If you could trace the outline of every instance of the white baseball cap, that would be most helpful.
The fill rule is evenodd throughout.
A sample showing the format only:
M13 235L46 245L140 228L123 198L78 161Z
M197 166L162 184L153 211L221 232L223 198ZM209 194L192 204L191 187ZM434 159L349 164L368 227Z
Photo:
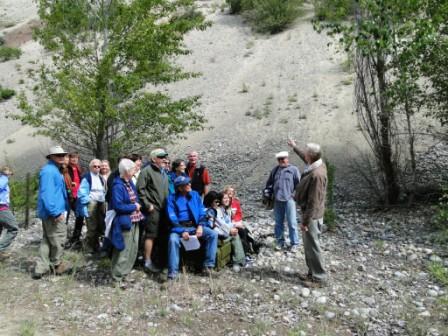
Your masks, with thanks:
M290 156L289 155L288 151L282 151L280 152L279 152L275 155L276 159L282 158L286 158Z

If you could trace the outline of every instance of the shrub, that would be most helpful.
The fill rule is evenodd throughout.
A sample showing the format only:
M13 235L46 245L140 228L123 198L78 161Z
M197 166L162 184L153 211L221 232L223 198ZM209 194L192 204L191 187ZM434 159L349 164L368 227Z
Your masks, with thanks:
M258 32L275 34L284 30L302 13L301 8L303 1L301 0L252 0L251 3L246 5L247 11L246 16Z
M5 88L4 88L0 86L0 102L10 99L11 97L15 95L15 91L11 89Z
M13 48L2 45L0 47L0 62L3 62L8 61L12 59L17 59L21 56L22 52L21 50L17 48Z
M438 262L434 262L430 264L428 268L433 278L440 283L445 286L448 286L448 270L442 263Z
M315 17L320 21L340 21L345 19L354 13L354 0L314 0L315 13Z
M435 241L439 243L444 243L448 242L448 188L444 188L443 194L439 200L439 204L435 208L435 215L432 221L432 225L436 232L432 235Z
M11 208L13 212L25 210L26 204L26 189L27 191L26 183L26 179L10 179L9 182L11 197ZM36 208L37 204L38 182L38 174L30 176L29 195L29 205L30 209Z

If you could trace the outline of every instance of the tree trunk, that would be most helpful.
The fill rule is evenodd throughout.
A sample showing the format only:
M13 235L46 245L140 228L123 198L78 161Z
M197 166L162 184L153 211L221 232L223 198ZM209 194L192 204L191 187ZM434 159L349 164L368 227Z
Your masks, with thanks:
M392 158L391 127L391 113L387 98L387 94L386 90L387 86L385 77L386 73L386 68L384 59L382 55L378 55L377 60L376 67L378 79L380 106L381 110L379 115L380 129L381 148L379 148L379 159L385 179L385 200L387 205L396 204L398 200L400 192L400 187L398 183L398 178L396 169Z

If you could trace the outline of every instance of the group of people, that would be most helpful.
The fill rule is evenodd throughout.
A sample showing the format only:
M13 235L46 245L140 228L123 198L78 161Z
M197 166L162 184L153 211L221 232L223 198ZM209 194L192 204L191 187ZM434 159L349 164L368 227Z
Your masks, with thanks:
M198 152L193 151L188 154L187 160L179 159L173 161L171 165L165 148L157 148L151 151L148 162L144 165L141 155L135 154L121 157L118 162L118 168L111 173L109 161L94 159L89 162L89 171L84 173L80 166L78 153L68 153L59 146L50 148L47 156L48 162L40 171L37 212L42 221L43 235L40 247L40 255L33 273L33 278L39 279L48 272L62 274L71 271L71 265L62 259L64 248L82 247L87 254L108 255L111 259L111 274L113 279L120 283L130 272L140 256L145 271L157 273L166 268L168 280L178 278L182 246L197 240L204 252L202 273L209 275L213 273L219 240L230 241L232 248L232 268L236 273L250 261L250 253L256 252L257 246L251 237L248 229L243 225L241 205L232 186L228 186L221 192L210 190L211 180L209 169L199 162ZM308 274L298 276L311 286L325 284L326 276L321 255L319 240L324 208L326 184L326 170L321 158L320 145L308 144L304 150L297 147L293 140L287 142L306 163L305 169L302 175L297 167L289 164L287 151L276 154L278 164L271 172L264 192L273 202L275 221L275 235L278 249L286 248L284 236L284 218L288 222L291 250L296 251L300 243L300 237L297 226L296 201L300 206L302 217L301 224ZM7 233L0 239L0 251L9 245L17 233L17 224L9 209L9 196L8 177L13 173L5 166L0 172L0 224ZM68 232L68 219L71 212L75 214L75 224L73 232ZM85 239L81 242L81 234L84 223L88 226Z

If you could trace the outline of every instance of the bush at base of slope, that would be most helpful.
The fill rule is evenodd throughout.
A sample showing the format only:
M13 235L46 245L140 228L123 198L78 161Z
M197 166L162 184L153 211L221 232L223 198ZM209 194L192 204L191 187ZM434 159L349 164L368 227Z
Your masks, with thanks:
M22 52L19 48L14 48L1 45L0 46L0 62L3 62L8 61L12 59L17 59L21 56Z
M0 102L10 99L11 97L15 95L15 91L11 89L5 88L4 88L0 86Z

